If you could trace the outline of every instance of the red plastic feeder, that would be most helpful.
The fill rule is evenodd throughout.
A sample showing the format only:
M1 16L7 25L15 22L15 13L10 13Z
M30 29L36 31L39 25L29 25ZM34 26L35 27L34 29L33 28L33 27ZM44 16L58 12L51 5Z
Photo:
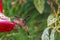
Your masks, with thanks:
M2 20L0 17L0 32L9 32L13 30L15 25L16 24L12 22L3 18ZM2 2L2 0L0 0L0 15L3 14Z
M14 23L7 20L0 20L0 32L9 32L14 29L15 24Z

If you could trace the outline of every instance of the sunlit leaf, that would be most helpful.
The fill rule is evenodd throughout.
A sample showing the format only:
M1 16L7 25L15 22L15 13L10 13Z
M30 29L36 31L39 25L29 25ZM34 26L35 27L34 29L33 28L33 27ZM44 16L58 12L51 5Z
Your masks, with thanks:
M36 8L39 12L40 14L43 13L44 9L45 0L34 0L34 4Z

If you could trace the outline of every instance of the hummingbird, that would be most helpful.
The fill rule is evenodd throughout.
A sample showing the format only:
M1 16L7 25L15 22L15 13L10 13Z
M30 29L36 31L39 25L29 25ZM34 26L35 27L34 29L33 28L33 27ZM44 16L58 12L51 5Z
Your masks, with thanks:
M28 27L26 21L24 19L17 16L14 16L14 22L19 26L22 28L24 28L28 35L29 35Z

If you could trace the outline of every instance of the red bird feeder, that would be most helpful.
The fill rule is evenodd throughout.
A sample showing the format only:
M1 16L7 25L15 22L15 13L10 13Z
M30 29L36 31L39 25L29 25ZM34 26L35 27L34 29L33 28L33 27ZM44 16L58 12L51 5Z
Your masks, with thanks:
M9 32L13 30L14 30L15 23L11 22L8 17L6 17L3 13L2 2L2 0L0 0L0 32Z

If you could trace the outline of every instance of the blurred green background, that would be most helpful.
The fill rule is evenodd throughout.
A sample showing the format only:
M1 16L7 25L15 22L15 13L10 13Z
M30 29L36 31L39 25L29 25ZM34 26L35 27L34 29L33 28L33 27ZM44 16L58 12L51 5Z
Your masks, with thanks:
M26 18L26 20L25 20L29 28L30 38L28 39L28 36L24 29L21 29L16 31L11 31L10 33L1 33L0 36L2 38L2 40L41 40L41 36L44 29L47 27L46 25L47 25L47 22L46 21L47 21L47 18L51 12L51 10L50 7L47 5L47 0L24 0L22 1L22 0L3 0L3 9L4 9L4 13L7 16L11 18L11 21L13 16L19 16L20 18ZM11 34L13 33L17 35L6 36L5 34ZM42 13L39 12L38 10L36 9L35 4L41 12L42 11ZM48 8L49 8L49 11ZM15 26L18 27L18 26ZM35 3L34 2L35 1ZM39 7L38 6L39 6ZM17 34L16 33L17 33ZM2 36L2 37L1 36Z

